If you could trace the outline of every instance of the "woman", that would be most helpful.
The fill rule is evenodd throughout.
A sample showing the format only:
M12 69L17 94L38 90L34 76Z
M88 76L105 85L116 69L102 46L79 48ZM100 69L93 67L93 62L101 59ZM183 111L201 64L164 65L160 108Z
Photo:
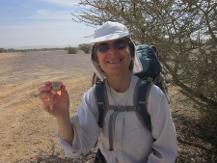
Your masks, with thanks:
M82 153L86 154L94 147L97 142L100 149L105 158L108 163L171 163L175 162L177 154L176 134L175 129L168 106L167 100L164 95L158 87L154 85L151 88L148 100L147 110L151 118L152 126L151 132L141 124L135 112L123 112L117 115L115 119L111 118L114 111L110 109L105 116L103 128L101 130L97 123L99 114L97 108L94 92L95 86L91 88L85 93L77 113L71 119L69 113L69 97L64 85L61 86L61 94L52 93L52 84L48 82L39 89L41 99L44 105L44 109L52 115L56 117L59 131L60 143L65 152L66 156L71 157L77 157ZM135 51L134 45L130 38L128 29L122 24L108 21L96 30L94 34L92 53L92 61L95 72L100 80L104 81L106 86L106 91L109 105L122 106L133 106L134 91L139 78L132 73ZM112 126L113 131L111 136L109 126ZM112 149L110 148L112 144Z

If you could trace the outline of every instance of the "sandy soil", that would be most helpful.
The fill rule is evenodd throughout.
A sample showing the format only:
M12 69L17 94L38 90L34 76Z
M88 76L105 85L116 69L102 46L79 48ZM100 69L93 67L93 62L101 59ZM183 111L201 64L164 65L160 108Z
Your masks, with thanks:
M41 83L50 80L60 80L65 83L70 93L71 103L71 113L75 112L83 93L90 87L92 71L89 61L90 55L80 54L68 54L64 51L45 51L41 52L33 52L0 54L0 140L0 163L12 163L17 162L21 163L36 162L85 162L93 157L93 153L76 160L68 159L63 158L62 152L58 144L57 132L55 119L41 109L41 104L38 98L38 88ZM186 97L182 95L177 87L170 86L170 93L172 97L171 109L177 130L179 149L179 156L177 162L188 163L203 163L207 162L212 163L217 162L217 158L216 117L216 112L207 112L202 105L192 102Z
M37 162L38 159L42 159L47 155L48 158L50 154L57 155L60 151L57 142L57 133L55 121L53 118L41 109L41 104L38 98L38 90L39 85L48 80L61 80L66 84L69 91L73 107L75 110L80 100L82 94L90 85L90 77L92 73L89 61L89 55L67 54L63 51L52 51L48 52L33 52L4 54L0 54L0 117L0 163L19 162L28 162L33 161Z

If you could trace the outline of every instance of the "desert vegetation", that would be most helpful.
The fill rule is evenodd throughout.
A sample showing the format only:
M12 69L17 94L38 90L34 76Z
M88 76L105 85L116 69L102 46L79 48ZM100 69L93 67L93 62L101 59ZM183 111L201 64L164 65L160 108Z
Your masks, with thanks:
M87 54L90 53L91 47L91 45L89 44L80 44L78 47L79 49L83 51L83 52Z
M208 105L217 106L217 79L215 73L217 70L217 21L216 17L217 11L217 3L213 0L206 1L200 0L182 0L176 1L164 0L166 1L158 0L135 0L119 0L115 1L109 0L96 0L92 1L86 0L82 0L79 4L85 8L79 17L76 12L72 20L79 22L84 22L92 26L101 24L108 20L121 22L127 25L131 32L134 40L136 44L145 43L152 44L156 46L160 52L162 62L166 70L172 78L175 84L182 88L183 93L184 93L193 99Z
M78 50L76 47L70 47L66 48L67 51L68 53L69 54L76 54Z
M6 48L0 48L0 53L6 53L21 52L39 51L47 51L62 50L66 50L68 54L75 54L80 50L84 52L85 54L89 54L90 53L91 45L92 44L83 43L81 45L80 43L77 47L75 46L66 47L60 48L34 48L22 49Z

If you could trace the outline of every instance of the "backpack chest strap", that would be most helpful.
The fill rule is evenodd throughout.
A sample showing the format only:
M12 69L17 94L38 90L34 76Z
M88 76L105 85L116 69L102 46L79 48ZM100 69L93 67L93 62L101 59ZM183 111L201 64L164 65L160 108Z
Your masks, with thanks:
M107 110L111 110L114 112L110 114L108 126L109 132L108 131L109 135L109 150L112 151L113 149L113 145L114 141L113 140L115 136L114 135L115 131L116 119L119 113L124 112L128 112L133 111L135 112L137 110L135 106L120 106L108 105L107 108Z
M123 105L118 106L112 105L107 106L108 108L108 110L113 110L117 112L123 112L132 111L136 111L137 109L137 107L135 106L121 106Z

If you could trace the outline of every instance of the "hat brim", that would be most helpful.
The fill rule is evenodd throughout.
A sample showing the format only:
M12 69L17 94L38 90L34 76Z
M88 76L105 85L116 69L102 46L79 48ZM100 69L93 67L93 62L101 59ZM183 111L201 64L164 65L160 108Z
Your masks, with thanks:
M100 37L97 38L90 41L92 43L102 42L109 41L122 38L130 35L129 34L128 32L124 33L117 33L104 36Z

